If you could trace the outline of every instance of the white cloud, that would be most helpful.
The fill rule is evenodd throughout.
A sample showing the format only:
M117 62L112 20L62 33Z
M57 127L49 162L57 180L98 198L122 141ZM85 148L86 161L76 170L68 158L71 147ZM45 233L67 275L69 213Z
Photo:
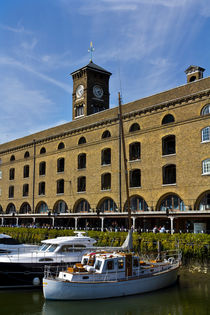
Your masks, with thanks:
M19 34L32 34L32 32L28 30L27 30L22 26L20 22L19 22L17 26L18 27L13 27L6 25L0 24L0 27L5 30L8 31Z
M70 93L71 89L72 88L68 85L59 81L54 79L51 77L40 72L39 72L33 68L33 66L25 64L13 58L5 56L0 56L0 65L5 66L10 66L14 68L17 68L21 70L26 71L33 74L37 76L43 80L48 82L64 90L69 93Z
M0 109L1 113L0 118L0 142L9 141L9 140L23 136L29 133L33 128L41 131L45 123L45 120L49 119L49 112L53 115L56 109L53 109L54 104L53 101L46 96L45 93L39 90L32 89L28 89L23 83L16 78L9 77L7 78L2 78L0 82Z

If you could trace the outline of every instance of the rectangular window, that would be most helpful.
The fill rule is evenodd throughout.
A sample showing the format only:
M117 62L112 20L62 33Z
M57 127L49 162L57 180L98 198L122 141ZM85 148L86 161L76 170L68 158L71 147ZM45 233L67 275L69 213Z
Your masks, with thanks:
M0 179L2 179L2 171L0 169Z
M203 174L210 174L210 159L206 159L208 160L203 161Z
M77 106L75 110L75 117L83 116L84 114L84 106L82 105L78 106Z
M202 142L209 141L210 139L210 127L207 127L203 129L202 132Z
M9 189L9 198L14 198L14 186L10 186Z

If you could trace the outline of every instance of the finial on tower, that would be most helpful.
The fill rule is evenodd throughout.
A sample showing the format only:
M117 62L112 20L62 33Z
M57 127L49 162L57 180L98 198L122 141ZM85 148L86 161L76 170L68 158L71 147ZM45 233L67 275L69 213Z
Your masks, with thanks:
M92 42L91 40L90 47L88 50L88 51L90 54L90 62L92 62L92 55L94 50L95 50L93 46Z

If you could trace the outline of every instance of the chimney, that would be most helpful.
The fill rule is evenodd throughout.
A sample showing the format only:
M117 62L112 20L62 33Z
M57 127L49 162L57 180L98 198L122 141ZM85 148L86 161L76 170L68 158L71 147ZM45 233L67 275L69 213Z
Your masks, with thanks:
M187 76L187 83L193 82L195 81L203 78L203 73L205 70L205 69L198 66L197 66L192 65L188 67L185 71L185 72Z

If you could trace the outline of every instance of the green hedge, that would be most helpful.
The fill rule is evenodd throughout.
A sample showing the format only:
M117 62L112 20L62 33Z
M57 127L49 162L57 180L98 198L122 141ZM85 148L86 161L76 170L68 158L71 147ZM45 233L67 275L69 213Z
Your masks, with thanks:
M167 233L140 233L142 234L133 233L133 240L134 250L143 254L148 254L157 252L157 241L160 241L162 246L162 250L171 250L179 248L181 249L183 257L185 261L191 259L206 260L210 259L210 235L206 234L192 234L188 233L184 234L175 234L171 235ZM21 228L12 228L0 227L0 233L4 233L9 235L23 243L39 244L42 240L59 236L69 236L74 235L74 231L70 230L45 229ZM127 232L111 232L89 231L86 233L91 237L96 238L98 246L121 246L127 236Z

